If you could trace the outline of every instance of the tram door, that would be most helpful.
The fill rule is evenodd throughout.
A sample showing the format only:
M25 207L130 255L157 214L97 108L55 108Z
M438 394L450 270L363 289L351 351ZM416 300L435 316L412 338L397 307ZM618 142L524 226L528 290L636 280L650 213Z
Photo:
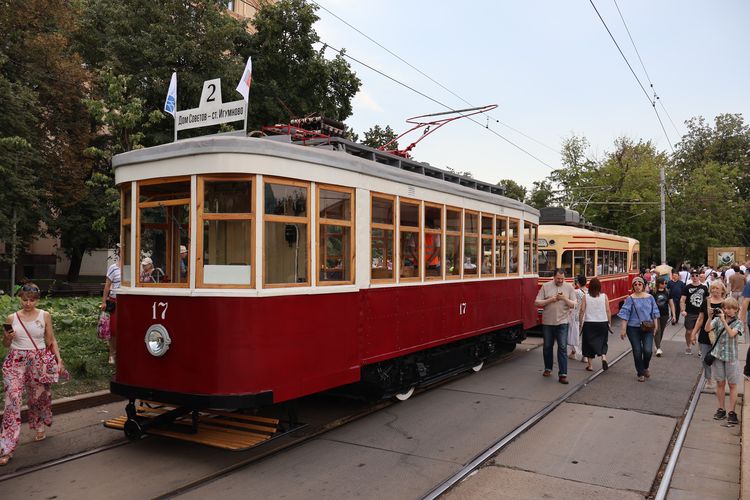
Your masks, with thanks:
M139 192L139 243L141 264L139 283L189 283L189 259L188 250L190 246L189 230L190 224L190 180L183 181L141 185ZM143 264L148 257L152 263L148 266Z

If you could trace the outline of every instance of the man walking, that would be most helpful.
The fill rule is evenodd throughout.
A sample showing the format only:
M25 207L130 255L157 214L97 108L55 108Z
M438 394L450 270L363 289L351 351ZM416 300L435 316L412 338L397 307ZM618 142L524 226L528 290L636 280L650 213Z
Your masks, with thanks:
M569 311L576 306L575 290L571 284L565 282L565 271L559 268L554 271L554 279L546 283L541 287L536 298L535 306L543 309L542 317L543 339L543 349L544 369L543 376L548 377L552 374L554 345L557 341L557 358L559 370L559 383L568 384L567 371L567 342L569 315Z
M704 302L708 297L708 287L700 280L706 276L694 269L691 273L691 282L684 289L680 301L681 314L686 318L684 319L686 347L685 354L689 355L692 354L692 333L696 326L697 320L700 313L703 309ZM703 327L700 324L698 328Z

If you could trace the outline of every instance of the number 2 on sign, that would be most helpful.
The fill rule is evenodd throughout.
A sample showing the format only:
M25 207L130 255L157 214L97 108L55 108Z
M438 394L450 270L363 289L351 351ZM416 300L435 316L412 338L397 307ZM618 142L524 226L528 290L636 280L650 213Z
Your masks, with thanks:
M167 308L168 310L168 303L164 302L154 302L152 306L152 310L153 314L152 319L156 320L157 318L157 308L161 309L161 319L164 320L166 316Z
M467 303L465 302L459 304L459 315L465 315L466 313L467 307Z

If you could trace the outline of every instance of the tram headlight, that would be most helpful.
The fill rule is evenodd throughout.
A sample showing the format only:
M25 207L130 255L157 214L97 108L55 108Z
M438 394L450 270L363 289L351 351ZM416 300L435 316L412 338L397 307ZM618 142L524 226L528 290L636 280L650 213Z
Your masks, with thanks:
M171 343L171 339L165 327L159 324L157 324L149 327L145 336L144 340L147 349L150 354L156 357L162 357L168 350Z

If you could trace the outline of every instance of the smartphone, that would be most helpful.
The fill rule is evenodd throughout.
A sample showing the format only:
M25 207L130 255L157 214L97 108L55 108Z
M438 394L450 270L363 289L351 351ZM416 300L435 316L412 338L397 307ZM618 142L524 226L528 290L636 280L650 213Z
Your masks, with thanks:
M9 333L13 331L13 329L12 324L6 323L4 323L3 326L4 330Z

